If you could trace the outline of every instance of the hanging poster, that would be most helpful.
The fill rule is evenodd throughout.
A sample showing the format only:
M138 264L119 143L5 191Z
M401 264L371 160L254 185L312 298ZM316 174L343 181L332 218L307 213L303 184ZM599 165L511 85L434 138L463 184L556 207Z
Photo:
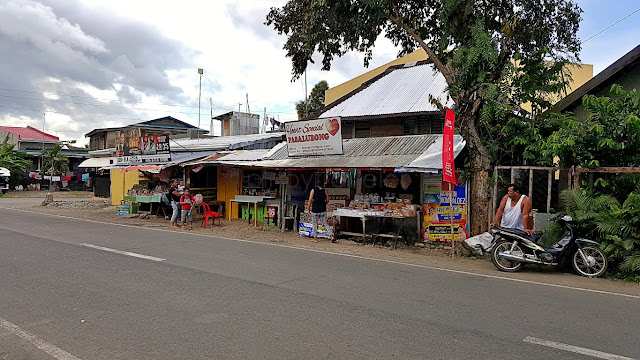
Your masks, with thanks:
M165 134L137 137L135 133L128 131L123 131L118 134L118 144L116 148L117 162L118 165L124 165L144 163L154 163L170 161L170 154L169 135Z
M289 180L286 172L279 172L276 177L275 179L275 183L278 184L283 184L285 185L289 183Z
M447 242L451 241L452 226L451 221L451 213L453 209L453 234L456 240L464 240L468 238L467 219L467 206L466 201L467 197L466 186L465 184L455 186L453 190L453 208L449 196L449 184L443 181L441 176L424 176L423 181L423 241Z

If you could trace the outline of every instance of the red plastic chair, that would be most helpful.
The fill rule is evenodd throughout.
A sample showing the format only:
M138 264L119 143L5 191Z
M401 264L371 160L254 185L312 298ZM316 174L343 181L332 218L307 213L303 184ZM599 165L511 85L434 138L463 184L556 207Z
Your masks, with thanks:
M203 208L203 218L202 227L206 228L208 223L209 218L213 218L212 225L215 225L215 220L217 217L218 221L218 225L220 228L220 221L221 215L217 212L215 212L211 211L209 206L207 203L203 202L202 204Z

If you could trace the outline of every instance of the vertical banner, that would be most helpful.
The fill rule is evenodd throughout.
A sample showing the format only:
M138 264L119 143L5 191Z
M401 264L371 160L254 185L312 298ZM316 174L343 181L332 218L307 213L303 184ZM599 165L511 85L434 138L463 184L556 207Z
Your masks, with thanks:
M455 113L447 108L443 130L442 166L443 172L443 181L454 184L456 183L454 159L453 145L453 141L455 117Z

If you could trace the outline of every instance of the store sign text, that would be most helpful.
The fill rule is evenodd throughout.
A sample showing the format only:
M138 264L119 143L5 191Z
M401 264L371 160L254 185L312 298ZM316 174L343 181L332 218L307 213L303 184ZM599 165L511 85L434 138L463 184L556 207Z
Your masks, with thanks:
M342 146L341 125L341 121L339 117L336 118L329 118L305 121L298 121L285 124L285 128L288 146L289 156L322 155L341 155L343 152Z

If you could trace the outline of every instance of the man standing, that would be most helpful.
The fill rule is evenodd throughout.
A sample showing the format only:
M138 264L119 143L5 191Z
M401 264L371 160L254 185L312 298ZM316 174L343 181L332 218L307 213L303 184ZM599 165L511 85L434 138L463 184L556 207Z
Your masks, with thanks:
M517 185L511 184L508 188L508 193L504 196L496 213L494 221L490 226L494 226L500 223L500 227L522 230L528 234L534 233L532 226L529 222L529 215L532 209L532 203L529 197L520 193L520 189Z
M179 215L179 209L180 195L177 190L178 184L178 180L174 179L171 183L171 188L169 189L168 196L171 204L172 210L171 223L171 227L177 227L176 223Z
M314 189L311 190L306 210L308 212L310 211L312 215L312 231L311 236L314 238L310 241L316 243L317 241L318 220L322 221L322 225L328 230L329 226L327 220L326 206L329 201L329 193L321 186L317 184ZM333 236L331 236L332 242L336 242Z

